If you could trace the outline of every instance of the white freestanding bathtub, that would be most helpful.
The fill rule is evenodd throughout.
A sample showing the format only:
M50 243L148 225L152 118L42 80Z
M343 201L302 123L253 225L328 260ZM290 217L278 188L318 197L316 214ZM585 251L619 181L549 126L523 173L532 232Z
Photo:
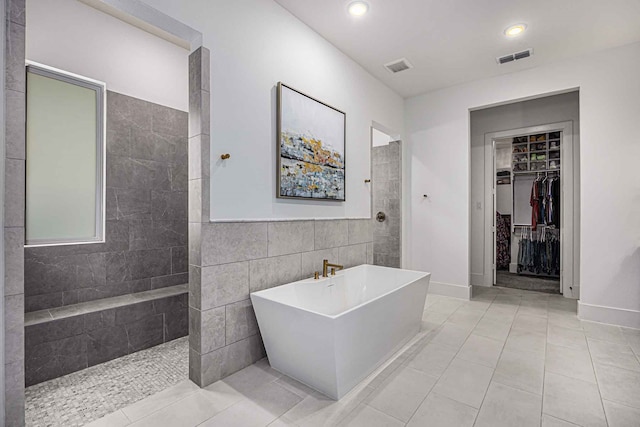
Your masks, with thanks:
M275 369L335 399L339 399L349 391L419 332L430 277L429 273L367 265L362 265L341 271L334 276L317 280L312 278L253 293L251 298L270 364Z

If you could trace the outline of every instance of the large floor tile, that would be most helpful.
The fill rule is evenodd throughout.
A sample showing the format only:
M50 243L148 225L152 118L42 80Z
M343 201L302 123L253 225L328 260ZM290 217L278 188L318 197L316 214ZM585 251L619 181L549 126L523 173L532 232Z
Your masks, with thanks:
M505 346L505 350L524 352L530 352L540 358L544 358L546 346L545 334L542 334L534 332L512 329L507 339Z
M518 312L512 326L513 329L517 329L546 334L547 330L547 318L543 317L535 316L527 314L522 314Z
M548 315L548 309L546 305L536 304L521 304L518 310L518 315L526 315L546 318Z
M559 313L550 311L548 317L548 321L549 325L552 325L570 329L582 330L582 323L577 317L575 313L561 312Z
M512 323L498 320L494 320L485 316L478 323L474 329L472 333L476 335L484 336L490 338L505 342L510 331Z
M496 367L501 352L503 347L503 342L473 334L471 334L460 350L457 356L458 358L481 364L492 368Z
M493 369L479 364L456 358L455 358L434 387L433 391L439 394L475 408L479 408L490 381L493 374Z
M640 371L640 364L636 356L630 347L626 344L619 344L607 341L602 341L588 338L588 343L591 355L594 363L598 363L604 365L609 365L630 370Z
M611 325L587 321L582 321L583 328L587 337L610 342L622 344L626 344L626 340L620 327Z
M85 427L124 427L130 425L131 421L122 411L118 410L118 411L112 413L105 416L86 425Z
M371 387L366 387L358 386L339 401L319 410L303 419L295 422L301 427L317 427L334 426L338 425L350 415L373 391Z
M529 352L521 352L504 350L497 365L493 379L493 381L540 395L542 396L544 375L544 360Z
M339 425L343 426L356 427L401 427L405 425L403 422L388 415L365 404L361 404Z
M494 382L492 382L489 387L476 421L475 426L480 427L502 427L522 426L539 427L540 423L542 400L541 396L520 390Z
M612 366L597 364L596 362L595 366L598 382L603 399L612 401L640 409L640 372L627 370Z
M433 392L427 396L407 425L409 427L420 427L424 426L435 427L472 427L477 414L477 409Z
M431 330L435 329L441 325L447 320L450 315L444 313L427 310L423 312L422 325L423 323L423 330Z
M470 329L474 328L478 322L483 316L485 311L481 310L476 310L469 308L465 307L461 307L448 318L448 322L455 325L465 328Z
M596 380L590 354L587 350L571 348L548 344L547 348L545 369L550 372L593 383L595 384Z
M576 424L570 423L566 421L553 417L547 414L543 414L542 417L541 427L576 427Z
M543 406L543 412L554 417L586 427L606 427L607 425L597 385L587 382L548 372L545 375Z
M567 347L588 350L585 333L581 330L569 329L553 325L549 325L547 337L547 341L551 344Z
M281 386L275 382L270 382L259 387L247 393L246 398L271 414L276 418L282 415L300 402L303 398L303 397Z
M405 422L407 422L435 384L438 379L410 367L404 367L393 374L364 401L374 408Z
M423 348L409 359L408 366L412 367L432 376L439 377L444 372L455 356L457 352L457 350L445 345L434 343L430 343Z
M267 383L277 380L282 375L270 367L266 358L241 370L225 378L223 381L234 389L243 394L251 391Z
M457 309L461 307L464 302L463 300L453 299L443 299L429 306L429 311L433 311L438 312L449 315L453 314Z
M202 427L264 427L274 421L277 417L255 403L247 400L242 400L229 408L208 419L199 426ZM177 426L184 424L174 424Z
M136 421L173 403L184 398L200 389L197 385L189 380L185 380L172 387L133 404L127 407L122 409L123 413L132 421Z
M640 427L640 409L630 407L605 400L603 401L609 427Z
M435 337L430 341L435 344L443 344L453 348L458 349L463 345L471 331L471 328L465 328L454 325L447 322L442 327Z
M205 393L196 392L146 417L130 425L137 427L147 426L152 427L167 427L180 426L185 427L196 426L207 420L217 414L226 409L226 407L218 406L215 400L211 400Z

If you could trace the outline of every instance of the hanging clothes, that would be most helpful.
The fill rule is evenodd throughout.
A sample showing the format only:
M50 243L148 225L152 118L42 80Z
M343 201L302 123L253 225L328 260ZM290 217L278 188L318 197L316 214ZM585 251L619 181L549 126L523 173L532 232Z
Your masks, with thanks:
M520 235L517 272L520 274L525 274L544 275L554 277L559 277L560 273L560 235L558 229L542 228L541 230L535 231L531 228L522 230Z
M542 225L560 227L560 177L544 177L540 176L534 180L531 188L530 205L532 209L531 230L537 232L538 225Z
M508 215L502 215L496 211L496 263L497 269L508 269L511 259L511 236L510 232L511 222L511 217Z

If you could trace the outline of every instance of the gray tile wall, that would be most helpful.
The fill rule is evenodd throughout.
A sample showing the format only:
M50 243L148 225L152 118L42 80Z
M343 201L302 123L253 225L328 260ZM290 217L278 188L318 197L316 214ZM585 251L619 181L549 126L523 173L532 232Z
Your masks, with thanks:
M192 273L190 304L192 319L190 326L190 340L191 356L196 359L191 368L191 379L202 386L206 386L256 361L265 355L254 312L249 297L250 292L266 289L313 276L314 271L322 271L322 260L326 259L349 267L373 262L373 242L372 221L368 219L351 219L347 220L321 220L272 222L202 223L202 237L201 252L202 266L191 265Z
M386 220L382 222L373 221L374 246L373 251L374 264L384 266L400 268L401 264L401 168L402 157L400 141L394 141L384 146L372 147L373 211L373 217L380 211L386 213Z
M5 96L4 100L5 116L5 156L4 245L5 268L4 283L4 331L5 335L4 350L5 373L4 398L5 418L0 424L8 427L24 425L24 261L23 246L24 242L25 170L25 113L26 109L25 82L25 0L5 0L5 54L4 58L5 70Z
M322 270L322 259L327 258L346 267L373 262L373 236L371 220L349 220L211 223L209 212L209 176L211 152L210 146L209 73L210 55L208 49L200 48L190 55L189 167L189 303L190 379L199 385L204 387L241 369L264 357L265 352L249 297L250 292L265 289L312 276L314 271Z
M26 326L25 331L26 361L26 385L28 386L55 378L166 342L185 336L188 332L188 294L183 294L136 303L132 297L132 303L121 307L97 311Z
M159 288L188 282L187 230L188 208L187 113L113 92L107 91L106 160L106 242L97 244L25 248L25 310L29 312Z

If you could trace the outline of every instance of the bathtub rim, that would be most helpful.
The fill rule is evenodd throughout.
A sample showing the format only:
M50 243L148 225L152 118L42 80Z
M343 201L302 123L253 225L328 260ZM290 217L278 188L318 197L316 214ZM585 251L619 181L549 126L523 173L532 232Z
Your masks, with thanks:
M293 308L299 310L334 320L339 318L363 306L378 300L406 287L418 281L431 276L431 272L425 272L414 270L381 266L377 266L369 264L362 264L357 266L352 267L336 272L336 276L342 276L346 271L367 266L395 270L399 270L421 274L421 276L413 280L406 282L401 285L374 298L366 301L335 315L329 315L301 307L284 303L271 298L266 297L260 294L267 293L273 289L284 286L295 285L309 280L314 278L307 278L266 289L249 293L253 305L253 297L257 298L277 304L281 306ZM321 278L318 280L323 281L330 278ZM314 281L313 283L318 283Z

